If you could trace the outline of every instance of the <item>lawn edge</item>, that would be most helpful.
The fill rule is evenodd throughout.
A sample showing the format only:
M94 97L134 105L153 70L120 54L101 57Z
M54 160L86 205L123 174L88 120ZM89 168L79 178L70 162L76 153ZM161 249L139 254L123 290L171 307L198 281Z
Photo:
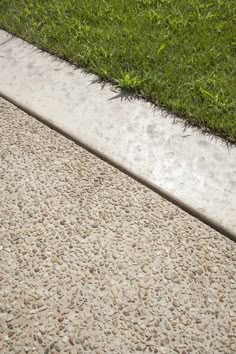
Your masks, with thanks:
M182 124L183 128L190 128L198 130L200 133L210 137L213 135L217 138L221 139L228 147L232 146L236 146L236 139L232 140L222 131L222 133L217 132L219 131L199 123L197 119L193 117L189 118L188 114L180 111L173 110L166 105L156 101L149 95L143 95L138 89L125 88L118 84L114 79L99 75L96 71L91 68L84 67L61 55L57 52L52 49L52 51L48 50L48 49L38 45L36 42L26 39L20 34L13 32L9 31L6 27L2 26L0 29L6 32L13 37L18 38L28 43L33 46L37 47L37 49L57 59L67 63L75 68L75 70L80 70L86 74L92 74L98 77L100 81L104 84L111 85L123 90L127 91L135 99L140 99L150 103L153 107L153 109L160 109L167 115L174 115L176 120Z
M12 97L9 93L3 92L2 88L0 91L0 96L14 104L27 113L31 115L51 128L57 131L61 134L72 140L87 150L120 170L138 181L171 202L195 217L202 221L206 224L212 227L221 233L235 241L236 241L236 233L223 226L195 209L188 204L182 201L155 184L143 177L138 173L134 173L132 170L128 169L122 164L118 162L114 159L103 153L86 142L81 139L78 139L78 137L65 129L63 129L49 119L27 105ZM54 56L54 60L58 60L58 58ZM35 48L37 50L42 51L41 49Z

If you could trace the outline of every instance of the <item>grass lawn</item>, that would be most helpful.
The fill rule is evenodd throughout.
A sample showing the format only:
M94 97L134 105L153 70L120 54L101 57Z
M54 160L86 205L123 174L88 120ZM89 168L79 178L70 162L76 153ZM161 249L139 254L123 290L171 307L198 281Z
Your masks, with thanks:
M170 110L185 118L189 121L225 138L229 141L236 143L236 0L47 0L0 0L0 27L13 33L34 44L97 74L102 78L110 80L121 87L129 89Z

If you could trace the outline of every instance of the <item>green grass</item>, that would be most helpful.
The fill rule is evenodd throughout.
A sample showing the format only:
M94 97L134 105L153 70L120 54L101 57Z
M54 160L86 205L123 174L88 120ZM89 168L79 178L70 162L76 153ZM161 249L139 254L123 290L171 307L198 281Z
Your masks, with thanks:
M188 121L225 138L229 141L236 143L236 0L88 0L0 0L0 27L29 41L34 44L97 74L103 79L110 80L121 87L132 91L178 114Z

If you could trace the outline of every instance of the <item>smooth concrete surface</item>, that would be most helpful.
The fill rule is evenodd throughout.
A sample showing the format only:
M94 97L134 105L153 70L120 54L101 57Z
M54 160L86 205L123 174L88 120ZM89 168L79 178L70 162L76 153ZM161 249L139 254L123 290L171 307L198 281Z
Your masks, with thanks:
M107 354L191 354L236 354L236 244L152 191L98 158L0 98L0 179L0 331L0 354L7 354Z
M161 110L153 109L149 103L126 96L116 91L110 86L102 86L95 76L85 74L80 70L43 52L23 41L17 38L9 36L6 32L0 30L0 89L0 94L55 127L67 134L80 143L100 154L132 174L154 187L173 201L194 213L235 238L236 228L236 147L227 148L221 140L205 136L198 131L189 128L184 130L182 124L174 122L174 117L166 116Z

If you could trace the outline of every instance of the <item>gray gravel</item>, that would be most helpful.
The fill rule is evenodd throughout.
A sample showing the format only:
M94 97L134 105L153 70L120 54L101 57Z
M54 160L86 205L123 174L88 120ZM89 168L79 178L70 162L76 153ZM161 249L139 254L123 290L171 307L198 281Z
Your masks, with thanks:
M200 353L236 353L236 248L235 244L151 191L27 115L0 98L1 161L0 166L0 226L0 353L165 353Z

